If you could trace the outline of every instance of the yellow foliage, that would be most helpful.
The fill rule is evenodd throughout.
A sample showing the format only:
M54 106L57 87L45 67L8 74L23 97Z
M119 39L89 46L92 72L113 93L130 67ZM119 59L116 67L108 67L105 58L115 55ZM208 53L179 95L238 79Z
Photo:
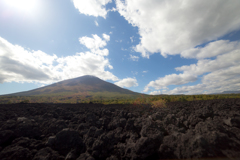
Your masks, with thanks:
M162 99L158 99L160 100L154 101L152 103L152 108L161 108L166 107L166 101Z

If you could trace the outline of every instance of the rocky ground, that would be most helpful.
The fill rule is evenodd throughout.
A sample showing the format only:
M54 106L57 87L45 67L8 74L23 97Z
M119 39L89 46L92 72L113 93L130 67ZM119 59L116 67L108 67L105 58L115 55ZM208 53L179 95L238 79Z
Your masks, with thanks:
M51 160L91 160L106 159L110 160L125 159L177 159L200 158L215 158L238 159L240 156L240 99L227 99L225 100L217 100L169 103L166 108L153 109L149 107L139 107L127 105L112 105L106 106L99 104L20 104L0 105L0 160Z

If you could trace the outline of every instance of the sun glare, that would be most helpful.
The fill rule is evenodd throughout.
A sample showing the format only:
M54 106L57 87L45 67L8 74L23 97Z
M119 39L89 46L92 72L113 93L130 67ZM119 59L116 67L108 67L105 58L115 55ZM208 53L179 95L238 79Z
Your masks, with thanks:
M5 4L9 7L10 7L15 10L27 13L33 13L36 8L37 8L38 2L40 0L5 0Z

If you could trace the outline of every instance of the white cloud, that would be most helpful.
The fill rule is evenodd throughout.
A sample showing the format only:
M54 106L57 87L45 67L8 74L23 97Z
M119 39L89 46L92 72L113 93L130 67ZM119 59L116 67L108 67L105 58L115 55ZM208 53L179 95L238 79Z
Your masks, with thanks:
M110 41L110 36L106 34L103 34L103 38L107 41Z
M166 77L160 78L158 80L152 81L146 86L144 90L149 90L146 88L152 87L158 90L170 85L180 85L185 84L191 82L193 82L197 80L197 76L195 74L191 75L193 74L189 74L183 73L185 74L177 74L179 75L175 74L168 75L164 76Z
M105 47L107 45L106 41L102 40L98 35L94 34L92 36L94 37L92 38L86 36L79 38L79 42L84 45L91 50L97 50L97 49Z
M79 38L79 42L84 45L94 53L97 54L105 56L107 56L109 53L108 49L100 49L106 46L107 45L107 41L111 40L110 39L110 36L106 34L103 34L103 39L98 36L99 35L93 34L93 38L88 37L86 36Z
M124 49L122 46L121 49L123 51L127 51L129 49Z
M212 60L210 59L206 59L198 60L197 64L185 65L186 66L177 67L176 70L178 71L182 71L187 74L187 73L189 74L202 75L202 74L216 71L225 69L236 65L240 65L239 60L240 62L240 50L234 50L230 52L222 55L217 56L216 59Z
M141 91L146 93L151 91L153 90L149 88L151 87L147 85L148 86L145 86L143 91Z
M10 82L14 81L18 82L24 79L29 82L36 80L43 81L50 79L49 75L53 74L51 70L53 61L57 59L57 55L48 55L45 53L41 51L29 51L18 45L13 45L4 39L0 37L0 83L6 82Z
M123 41L121 40L115 40L115 42L117 42L121 43Z
M94 21L95 25L98 26L99 26L98 22L96 21Z
M133 36L131 37L130 38L130 39L133 44L134 39L133 41L134 36Z
M136 78L127 78L123 79L115 83L117 85L121 87L128 87L126 88L130 87L134 87L138 86L138 84Z
M164 93L171 94L178 94L183 93L188 94L211 93L215 93L230 90L235 90L240 88L240 53L239 42L217 41L202 48L198 48L198 52L194 57L211 57L216 56L216 59L199 59L196 64L186 65L179 67L175 68L177 71L184 72L179 74L171 74L154 81L152 81L144 88L144 92L149 92L150 88L153 88L157 90L160 90L170 85L179 85L186 84L190 82L193 82L199 78L201 78L201 83L196 85L188 86L177 87L172 90L163 91ZM225 47L220 51L217 49L223 46ZM204 53L209 53L210 55L208 56Z
M59 64L54 68L57 70L61 70L63 71L58 74L63 77L61 78L64 79L65 79L65 77L69 78L78 77L80 76L89 74L94 75L105 80L108 79L115 81L119 79L110 72L105 70L105 68L113 69L111 68L113 68L110 64L108 59L101 55L92 53L91 52L87 52L85 53L77 53L76 55L72 56L68 56L63 58L59 58L57 61Z
M88 41L84 41L84 45L90 49L90 52L81 53L77 53L74 55L60 58L55 55L49 55L41 51L29 51L18 45L14 45L10 43L6 40L0 37L0 83L9 82L36 82L44 84L47 84L62 80L81 76L91 74L89 75L94 75L105 80L111 80L115 81L119 79L110 72L106 70L108 68L113 70L113 66L111 66L109 60L104 56L108 56L108 51L106 48L102 48L107 45L99 41L96 34L95 39L97 41L89 44ZM86 39L90 37L84 37Z
M202 84L196 84L198 85L190 86L177 87L172 90L163 91L162 93L165 94L202 94L206 88L206 85Z
M81 14L90 15L88 16L93 16L97 17L100 16L104 18L106 18L107 12L109 11L107 11L105 6L109 3L113 2L111 1L113 0L86 0L88 1L84 0L72 0L74 5L76 9L78 9Z
M169 1L161 0L124 0L126 1L116 0L117 11L131 24L139 28L140 42L135 48L136 52L141 52L143 57L149 57L151 54L159 52L164 56L178 54L184 51L206 42L214 40L224 35L240 28L240 0L234 0L229 1L219 0L203 0L199 1L185 0L167 0Z
M162 94L161 91L154 91L149 93L151 94L149 95L157 95Z
M138 72L136 71L132 71L130 72L134 75L138 75Z
M237 49L240 49L240 42L237 41L231 42L227 40L219 40L210 43L206 46L203 48L197 47L199 48L193 48L186 50L181 53L181 56L185 58L192 58L201 59L215 57L215 56L227 53Z
M149 71L143 71L143 73L147 73Z
M203 94L215 93L219 93L225 91L234 91L239 90L240 86L240 76L239 72L240 66L233 66L235 67L228 68L224 70L220 71L217 71L213 73L211 73L205 76L203 76L202 81L202 83L195 85L190 85L179 87L177 87L172 90L165 91L162 93L169 94L200 94L205 93ZM224 72L228 74L221 74L219 73L224 73Z
M113 8L108 11L116 12L118 10L115 8Z
M133 61L138 61L140 59L138 58L140 57L136 56L130 54L130 59Z

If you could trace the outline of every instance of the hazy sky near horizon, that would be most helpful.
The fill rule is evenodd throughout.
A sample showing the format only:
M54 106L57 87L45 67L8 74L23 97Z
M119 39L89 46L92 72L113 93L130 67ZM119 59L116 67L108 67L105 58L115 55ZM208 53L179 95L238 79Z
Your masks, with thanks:
M240 89L240 0L133 0L20 0L0 0L0 95L33 89L67 79L88 75L93 75L124 88L148 94L190 94L213 93Z

